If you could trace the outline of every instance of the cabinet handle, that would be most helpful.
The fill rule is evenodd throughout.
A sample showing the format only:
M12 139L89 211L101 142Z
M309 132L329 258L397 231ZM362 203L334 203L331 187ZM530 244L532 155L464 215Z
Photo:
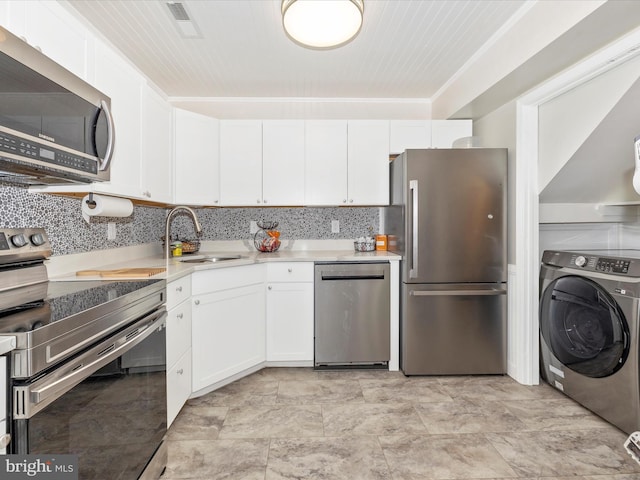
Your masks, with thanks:
M180 287L176 287L175 291L178 292L182 292L182 286L178 286Z
M268 290L272 290L272 286L268 286Z
M292 268L288 268L288 272L291 273L292 273L293 269L292 271Z
M180 313L176 315L176 318L179 319L183 319L184 315L183 313Z
M355 201L352 199L350 199L349 202L352 203Z
M144 193L143 191L143 196L145 196L149 198L151 197L151 193L149 191L145 191Z
M263 203L265 203L266 205L267 201L266 199L265 199L263 199Z
M214 199L214 203L217 204L219 203L219 200L216 199L215 201Z
M257 204L260 204L261 203L259 198L257 201Z
M343 199L343 203L347 203L347 200L345 199Z
M178 375L181 375L185 372L184 371L182 368L176 372Z
M194 303L195 305L199 305L200 304L200 300L195 300Z

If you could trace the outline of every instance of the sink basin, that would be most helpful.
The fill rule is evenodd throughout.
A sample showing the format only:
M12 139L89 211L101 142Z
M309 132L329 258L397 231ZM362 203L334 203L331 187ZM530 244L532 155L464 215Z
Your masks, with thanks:
M220 255L216 256L210 256L186 257L180 258L176 260L185 263L194 263L198 264L205 263L213 263L233 260L237 260L243 258L241 255Z

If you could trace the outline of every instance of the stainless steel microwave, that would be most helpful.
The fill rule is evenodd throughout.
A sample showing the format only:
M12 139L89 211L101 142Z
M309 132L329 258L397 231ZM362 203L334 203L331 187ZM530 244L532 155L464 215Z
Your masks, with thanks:
M114 126L110 111L110 99L87 83L0 26L0 181L24 184L55 184L88 183L95 181L109 181L109 168L114 149Z

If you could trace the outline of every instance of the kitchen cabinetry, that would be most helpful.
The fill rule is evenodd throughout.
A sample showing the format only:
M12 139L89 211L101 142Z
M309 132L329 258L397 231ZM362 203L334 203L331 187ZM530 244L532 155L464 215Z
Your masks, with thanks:
M277 362L283 365L311 366L313 361L314 291L313 287L314 273L314 264L310 262L267 263L266 322L266 358L268 362Z
M220 120L220 201L223 206L257 206L262 205L262 122L249 120Z
M111 193L136 197L142 197L141 180L141 98L144 81L140 74L121 57L101 42L95 41L95 86L111 98L111 110L114 118L115 132L116 139L113 159L111 163L111 181L107 184L96 184L96 190L100 189L106 193Z
M142 178L143 196L152 201L168 203L172 203L172 139L173 135L172 128L172 112L169 103L159 94L146 84L143 89L142 116Z
M304 121L292 120L272 120L262 122L262 182L263 204L283 206L296 205L303 205L305 200L305 165L304 161L305 153L304 133L305 129Z
M465 137L472 136L472 120L431 120L431 138L432 148L451 148L454 141L460 138Z
M431 121L427 120L390 120L390 139L389 150L390 154L398 154L402 153L407 149L431 148Z
M460 138L472 135L472 120L432 120L416 121L392 120L390 123L390 147L389 152L392 154L399 154L408 149L433 148L451 148L453 141Z
M191 347L192 339L191 296L191 277L187 276L167 284L167 307L168 311L167 324L167 418L167 426L169 427L179 412L191 393L192 355Z
M78 21L65 11L63 7L56 2L34 1L10 1L8 5L7 23L2 23L14 34L24 39L31 45L39 49L47 56L86 81L88 77L88 53L90 49L91 37L88 32Z
M314 120L305 122L305 205L347 205L347 200L347 121L337 120Z
M174 193L174 203L192 205L218 205L220 199L219 176L219 120L177 108L174 111L174 144L175 148L173 163Z
M389 205L389 122L377 120L348 121L348 205Z
M264 270L262 265L245 266L196 272L192 275L193 299L192 321L193 391L196 392L263 363L266 359L265 344L265 305Z

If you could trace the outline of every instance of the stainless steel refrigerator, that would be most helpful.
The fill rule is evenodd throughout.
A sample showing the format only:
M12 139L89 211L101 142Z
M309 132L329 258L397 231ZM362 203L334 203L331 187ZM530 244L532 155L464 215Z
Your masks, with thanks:
M389 250L402 255L400 282L401 307L400 324L400 366L405 375L492 374L506 373L507 248L506 241L507 149L472 148L468 149L435 149L407 150L390 163L391 201L384 215Z

